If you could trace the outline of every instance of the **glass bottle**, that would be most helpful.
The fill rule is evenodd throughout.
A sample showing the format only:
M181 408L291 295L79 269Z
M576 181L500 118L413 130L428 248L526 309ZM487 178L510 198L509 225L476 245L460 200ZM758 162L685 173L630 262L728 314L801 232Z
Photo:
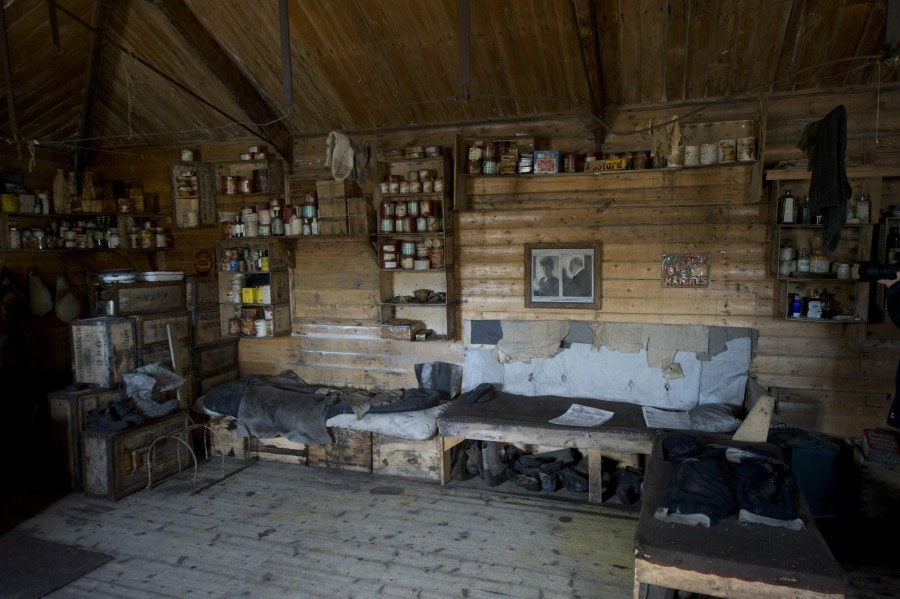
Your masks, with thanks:
M792 224L796 222L796 209L795 200L790 189L786 189L784 194L779 198L778 215L777 222L784 224Z
M800 214L798 219L800 224L805 224L807 225L812 223L812 218L810 206L810 199L808 195L806 195L802 205L800 209Z
M861 223L868 223L870 219L870 203L865 194L860 194L856 207L856 216Z
M234 236L238 238L244 237L244 227L242 215L239 211L235 216L234 225Z
M16 222L10 221L9 226L9 243L10 249L21 249L21 233Z
M313 217L310 224L311 232L311 234L315 236L320 234L319 225L318 221L316 217Z
M283 219L281 215L280 207L275 206L277 207L273 207L273 214L271 217L271 232L273 236L283 236L285 233L285 228Z
M823 315L823 303L818 289L815 287L812 294L809 298L807 306L807 312L806 317L810 319L821 319Z
M808 273L810 270L810 259L809 250L806 248L801 248L797 262L797 271L800 273Z

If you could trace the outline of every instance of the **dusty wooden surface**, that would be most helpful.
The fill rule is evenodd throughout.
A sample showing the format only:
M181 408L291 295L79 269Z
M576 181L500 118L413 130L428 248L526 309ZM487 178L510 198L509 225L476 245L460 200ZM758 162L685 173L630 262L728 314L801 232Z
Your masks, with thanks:
M177 479L114 503L71 494L19 528L37 537L106 553L115 559L57 592L64 597L254 596L259 597L520 597L627 597L631 591L633 572L632 540L637 515L597 506L527 498L439 485L435 483L350 472L259 463L194 496L190 495L190 483Z

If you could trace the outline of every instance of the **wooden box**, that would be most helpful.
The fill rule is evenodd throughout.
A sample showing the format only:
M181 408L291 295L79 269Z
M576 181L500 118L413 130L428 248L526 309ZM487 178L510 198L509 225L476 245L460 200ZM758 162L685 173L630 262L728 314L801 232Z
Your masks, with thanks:
M144 349L138 351L137 366L145 366L152 363L159 363L168 368L172 368L172 371L183 376L191 371L191 346L190 342L185 341L175 342L174 350L176 363L173 366L168 345L159 345Z
M335 217L321 218L319 221L319 225L320 235L342 235L347 234L348 231L346 215L339 218Z
M89 411L105 408L109 403L118 399L120 394L119 388L111 389L88 389L71 392L62 390L51 392L48 396L52 435L53 459L58 471L65 472L70 489L80 493L83 489L83 473L81 440L85 425L85 417Z
M273 461L306 466L308 463L308 446L304 444L293 442L281 437L267 438L258 439L253 436L248 440L250 455L264 461Z
M367 472L372 472L372 433L350 429L330 428L329 430L334 441L327 445L308 445L308 465L314 467L322 467Z
M178 412L158 420L118 432L85 431L83 435L84 492L89 495L100 496L115 500L146 487L148 483L148 461L151 466L149 475L153 481L159 481L179 471L179 465L184 469L193 467L193 458L188 450L191 440L186 431L189 421L185 413ZM181 444L171 436L183 438L189 445Z
M191 319L191 314L187 311L172 311L170 312L137 315L129 317L135 322L136 341L137 349L141 349L158 345L168 345L167 326L171 328L173 343L182 342L190 343L193 337Z
M416 333L426 329L424 321L395 318L388 321L381 325L381 338L384 339L408 341L414 340Z
M359 190L358 186L353 181L346 179L341 181L330 179L316 181L316 186L317 195L320 202L324 199L342 199L352 195L358 194Z
M292 328L292 324L290 302L271 305L272 315L272 328L274 336L290 335ZM229 319L235 315L236 306L227 304L220 304L220 322L223 339L226 338L234 339L238 337L228 333Z
M236 371L238 367L238 339L231 338L214 343L194 348L192 361L195 374L199 377L204 377L212 374L216 374L231 369Z
M215 306L218 302L218 286L216 277L185 277L186 293L186 306L191 309L196 308Z
M396 437L378 434L373 434L372 441L372 470L374 474L388 475L440 481L442 468L441 437L423 441L412 441Z
M219 306L215 304L209 307L201 307L190 309L193 326L193 341L194 345L198 346L216 342L221 340L222 334Z
M215 417L208 423L209 431L207 431L208 438L209 454L212 457L218 457L222 456L229 457L244 458L246 449L246 438L238 434L237 420L233 418L225 416L220 417Z
M134 370L136 363L136 354L134 324L131 319L119 317L98 317L72 321L70 328L72 344L72 362L74 382L99 387L110 387L121 381L124 373Z
M364 197L353 197L347 199L347 211L348 233L352 235L360 235L375 234L377 231L377 221L374 206L370 198Z
M94 290L94 314L113 314L119 316L164 312L174 310L182 310L186 307L185 296L185 285L183 281L175 282L153 282L106 284L96 284Z

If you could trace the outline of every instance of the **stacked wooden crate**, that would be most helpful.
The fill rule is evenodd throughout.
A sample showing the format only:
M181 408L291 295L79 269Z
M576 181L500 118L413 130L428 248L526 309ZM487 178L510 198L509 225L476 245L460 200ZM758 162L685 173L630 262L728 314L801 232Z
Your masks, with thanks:
M374 234L376 229L376 219L374 207L371 198L362 196L358 186L352 181L319 180L316 187L318 199L319 227L321 235L337 235L342 234L359 235Z
M213 277L188 277L186 281L187 295L187 305L193 325L193 345L191 351L191 366L194 383L192 396L197 397L202 396L215 386L236 379L238 371L238 338L223 338L219 300L219 281Z

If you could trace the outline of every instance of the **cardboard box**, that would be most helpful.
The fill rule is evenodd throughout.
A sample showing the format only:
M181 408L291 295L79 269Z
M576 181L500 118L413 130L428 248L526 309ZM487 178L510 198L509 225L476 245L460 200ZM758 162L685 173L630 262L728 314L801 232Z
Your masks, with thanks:
M108 316L74 320L70 325L72 344L72 365L74 382L97 387L110 387L120 382L124 373L134 370L136 366L136 351L134 323L130 318Z
M861 446L865 457L868 461L887 463L900 463L900 444L896 434L889 430L864 429L861 441Z
M413 341L417 332L425 330L425 325L424 321L394 318L381 325L381 338L384 339L408 341Z

